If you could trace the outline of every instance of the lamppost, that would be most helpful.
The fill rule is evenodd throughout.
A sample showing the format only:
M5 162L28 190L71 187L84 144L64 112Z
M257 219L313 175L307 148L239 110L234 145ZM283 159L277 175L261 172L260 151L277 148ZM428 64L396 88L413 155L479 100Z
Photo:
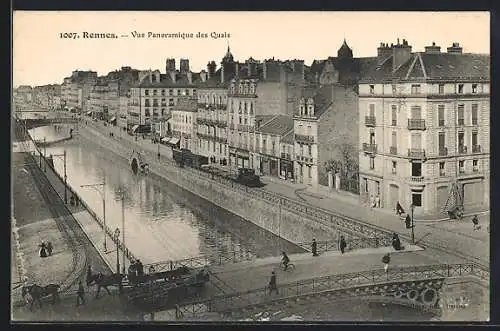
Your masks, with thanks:
M45 161L44 164L44 172L46 172L46 166L47 162L46 157L46 137L44 137L44 161Z
M157 147L157 152L158 162L160 159L160 143L158 140L157 145L158 149Z
M114 232L114 238L116 245L116 266L117 274L120 274L120 270L119 253L119 243L120 229L118 228L116 228Z
M415 207L413 203L411 205L411 236L412 244L415 244L414 229L414 207Z
M66 205L67 203L67 180L66 161L66 151L65 149L63 154L54 154L51 156L56 157L63 157L64 167L64 201Z
M105 184L106 186L105 180L105 176L102 183L90 184L84 185L80 185L80 187L90 187L95 189L100 193L102 197L103 215L103 223L104 241L103 243L104 251L107 252L107 243L106 236L107 238L106 229L106 214L105 193ZM96 189L96 187L101 187L102 190Z
M122 237L122 244L124 248L125 246L125 192L124 188L119 190L121 203L122 213L122 231L121 229ZM125 260L126 257L124 253L122 255L122 273L125 274L126 261Z

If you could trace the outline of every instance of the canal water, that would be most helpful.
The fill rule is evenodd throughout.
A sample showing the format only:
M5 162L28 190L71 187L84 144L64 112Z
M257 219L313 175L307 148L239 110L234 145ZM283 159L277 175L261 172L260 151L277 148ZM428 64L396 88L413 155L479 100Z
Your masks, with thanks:
M225 211L182 189L162 178L151 173L146 176L133 174L127 161L91 142L78 139L57 143L46 148L46 155L67 153L67 180L70 185L102 219L103 212L103 201L101 191L101 186L87 187L82 186L102 183L105 179L105 196L106 222L111 229L122 228L122 206L120 198L120 189L126 192L124 203L125 222L125 242L129 249L145 263L173 260L202 256L245 257L265 257L279 255L280 251L292 253L303 252L301 248L253 224ZM68 128L57 130L53 127L40 127L29 131L34 140L53 141L68 135ZM59 174L63 175L63 161L61 157L54 157L54 166Z

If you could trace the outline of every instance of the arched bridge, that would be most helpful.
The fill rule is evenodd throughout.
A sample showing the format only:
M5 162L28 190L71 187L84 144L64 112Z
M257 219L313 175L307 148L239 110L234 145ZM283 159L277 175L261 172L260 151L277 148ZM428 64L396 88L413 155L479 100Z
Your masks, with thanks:
M57 117L51 118L44 117L40 118L27 118L23 119L17 118L17 122L18 120L22 125L26 127L26 129L31 129L36 127L52 125L57 124L75 124L79 123L79 119L78 118L66 117Z

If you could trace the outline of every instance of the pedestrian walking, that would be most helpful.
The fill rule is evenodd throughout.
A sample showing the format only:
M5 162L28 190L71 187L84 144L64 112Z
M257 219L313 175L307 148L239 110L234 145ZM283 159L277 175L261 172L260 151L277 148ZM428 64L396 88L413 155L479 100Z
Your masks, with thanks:
M313 237L311 247L312 248L312 252L313 256L318 256L317 251L317 243L315 239Z
M475 216L472 218L473 227L473 230L476 231L480 229L479 222L477 215L473 215Z
M85 291L81 280L80 280L78 285L77 296L77 302L76 304L77 308L80 304L80 300L84 306L85 304L85 299L84 297Z
M339 246L340 248L341 254L344 254L346 246L347 246L346 241L343 235L342 237L341 235L340 240Z
M274 290L278 295L277 280L276 275L274 271L273 271L271 275L268 287L269 289L269 294L271 294Z
M46 244L43 240L42 243L38 246L40 247L39 254L40 257L43 258L47 257L47 251Z
M92 273L91 266L90 263L87 267L86 280L87 287L92 281Z
M51 242L49 242L51 241L47 242L47 247L46 245L48 256L51 256L53 251L53 247Z
M387 274L388 270L388 269L390 261L390 253L385 254L382 258L382 262L384 263L384 270Z
M136 264L137 275L139 276L143 276L144 274L144 267L142 263L139 259L137 259Z

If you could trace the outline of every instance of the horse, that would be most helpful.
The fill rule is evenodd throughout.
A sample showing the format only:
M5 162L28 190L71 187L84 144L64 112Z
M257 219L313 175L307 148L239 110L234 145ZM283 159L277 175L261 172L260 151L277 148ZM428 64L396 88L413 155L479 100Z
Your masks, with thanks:
M52 305L60 301L59 292L60 285L56 284L49 284L45 286L40 286L36 284L31 285L27 285L22 287L22 296L26 301L31 303L29 309L31 310L35 301L39 303L40 308L42 307L41 298L52 295Z
M98 286L95 299L98 299L101 288L103 288L107 291L108 295L111 295L110 290L109 292L108 286L116 286L120 287L124 276L123 274L114 273L110 275L105 275L98 273L100 274L92 274L88 275L87 280L87 286L96 285Z

